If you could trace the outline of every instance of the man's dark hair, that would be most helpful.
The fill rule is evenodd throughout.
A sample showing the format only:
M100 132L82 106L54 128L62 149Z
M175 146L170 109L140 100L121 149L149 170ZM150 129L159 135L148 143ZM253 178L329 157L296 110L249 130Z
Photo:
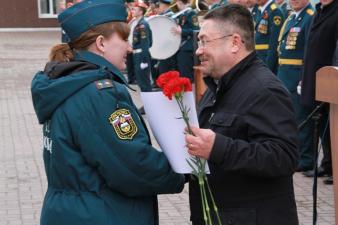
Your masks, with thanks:
M248 9L243 6L236 4L231 4L222 6L208 12L204 17L205 21L209 19L218 21L222 27L223 30L227 30L229 25L234 27L241 36L244 42L246 49L250 51L254 50L254 25L252 16Z

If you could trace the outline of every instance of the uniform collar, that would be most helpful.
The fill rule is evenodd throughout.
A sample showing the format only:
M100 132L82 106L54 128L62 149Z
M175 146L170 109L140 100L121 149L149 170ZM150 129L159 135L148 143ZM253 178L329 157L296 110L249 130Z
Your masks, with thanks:
M110 71L120 80L125 84L128 86L124 76L117 68L105 59L102 57L94 53L88 51L82 50L78 51L77 51L75 55L75 60L84 61L86 61L96 65L100 67L101 68L106 68Z
M269 5L274 1L272 0L270 0L266 2L260 9L261 13L265 12L264 11L268 6Z
M305 11L305 9L309 8L310 4L311 3L308 4L303 8L300 10L296 12L294 12L295 18L298 18L299 17L301 13Z

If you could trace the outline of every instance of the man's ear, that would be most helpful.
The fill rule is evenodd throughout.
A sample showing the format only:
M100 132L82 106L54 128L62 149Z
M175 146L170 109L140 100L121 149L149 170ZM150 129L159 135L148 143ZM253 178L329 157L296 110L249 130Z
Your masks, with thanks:
M234 35L233 33L232 46L231 52L233 53L237 53L240 49L242 45L242 41L241 36L235 33Z
M105 42L104 44L105 38L101 35L99 35L96 39L95 44L96 42L96 48L102 53L106 52L105 51Z

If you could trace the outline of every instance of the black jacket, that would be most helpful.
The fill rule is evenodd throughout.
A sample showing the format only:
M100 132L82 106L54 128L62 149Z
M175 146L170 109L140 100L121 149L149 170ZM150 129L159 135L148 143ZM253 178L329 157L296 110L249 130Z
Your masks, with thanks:
M330 4L322 9L320 3L316 5L317 12L314 18L311 26L307 44L305 52L304 64L304 68L302 80L302 86L301 103L305 105L312 106L315 102L315 75L317 71L321 68L325 66L329 66L333 65L333 61L336 44L338 37L338 0L335 0Z
M198 109L200 126L204 128L209 128L216 132L216 139L208 162L211 173L208 177L210 185L224 224L245 225L294 225L298 224L292 177L298 161L297 146L297 130L291 100L287 91L276 77L253 52L222 77L217 86L210 77L205 80L209 88L203 96ZM190 203L193 224L203 224L201 217L202 213L198 186L195 180L190 180Z

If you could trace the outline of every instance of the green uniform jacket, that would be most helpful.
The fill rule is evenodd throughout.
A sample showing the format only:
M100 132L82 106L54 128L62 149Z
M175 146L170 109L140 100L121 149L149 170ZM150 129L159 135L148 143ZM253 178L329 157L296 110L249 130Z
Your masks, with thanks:
M301 79L303 64L304 53L310 26L314 13L314 9L309 3L302 11L296 19L294 14L290 15L283 26L279 39L279 61L278 78L283 82L287 89L291 92L295 92L298 84Z
M252 9L251 12L253 19L254 25L256 28L256 25L259 19L260 19L260 15L261 13L258 5L256 4L255 4Z
M191 9L176 18L176 20L177 24L181 26L182 30L181 37L181 45L179 50L182 51L193 51L193 35L194 31L199 29L197 14L195 10Z
M43 124L43 155L48 183L48 188L44 201L41 216L41 225L149 225L158 224L157 200L156 195L163 193L177 193L183 189L184 177L173 172L165 156L151 146L150 139L145 125L138 113L126 88L123 75L113 66L103 58L90 52L83 51L78 53L75 60L67 63L55 65L47 74L58 73L64 75L56 79L51 79L43 72L37 73L32 82L32 92L33 104L40 123Z
M277 69L277 61L278 53L277 55L278 39L279 33L284 21L284 17L282 12L274 2L272 1L265 9L256 20L255 29L255 41L256 43L255 48L260 59L262 59L270 69L272 72L276 73Z

